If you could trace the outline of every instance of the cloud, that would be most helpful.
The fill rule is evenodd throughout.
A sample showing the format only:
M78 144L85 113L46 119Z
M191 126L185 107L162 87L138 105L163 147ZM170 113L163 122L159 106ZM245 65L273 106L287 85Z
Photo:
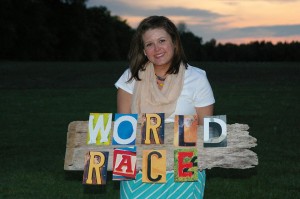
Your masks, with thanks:
M253 2L257 1L256 2L260 1L261 2L279 2L283 3L296 2L300 1L300 0L243 0L243 2L249 1ZM216 0L218 1L228 3L234 3L241 2L241 0Z
M260 32L260 30L263 34L265 32L269 32L273 33L273 36L280 36L278 37L284 36L288 36L299 35L300 33L300 24L296 24L298 25L286 25L268 26L254 27L250 27L241 29L241 31L246 32L250 31L255 32Z
M128 5L127 3L123 3L122 1L116 0L112 1L106 0L88 0L87 3L87 7L93 7L104 6L110 11L115 12L113 13L118 13L118 15L122 15L127 14L133 11L136 9Z
M192 9L180 7L163 7L165 8L160 8L151 10L151 12L159 13L163 13L163 15L168 15L185 16L199 17L210 18L218 18L223 16L223 15L206 10L198 9Z
M192 32L193 32L197 35L203 38L203 40L207 41L213 38L217 40L220 39L224 40L225 39L227 40L241 38L266 38L270 37L274 38L278 37L282 38L283 37L300 36L300 24L296 24L294 25L286 25L264 26L249 27L239 28L233 28L220 30L216 31L213 26L190 26Z
M222 12L223 13L233 13L231 14L221 14L221 10L208 8L206 9L202 9L194 7L190 8L180 7L175 3L173 7L167 7L159 6L142 1L114 0L90 0L86 3L88 7L99 6L101 5L106 7L113 15L117 15L126 20L128 20L129 24L134 28L136 27L139 21L145 17L153 15L163 15L168 17L176 23L181 22L186 24L188 29L196 35L203 38L204 42L213 38L217 40L227 41L246 38L253 38L254 41L257 38L282 38L295 36L295 38L299 38L300 34L300 24L286 25L281 25L287 23L284 21L279 21L275 18L265 18L261 18L258 22L268 24L272 24L268 22L282 24L280 25L260 26L262 25L255 26L247 25L247 18L250 13L246 13L246 17L236 12ZM247 2L272 2L276 2L281 5L293 2L298 2L299 0L244 0ZM238 8L232 7L244 1L236 0L216 0L213 2L223 2L231 7L229 10L234 10ZM250 19L257 17L255 16L261 17L259 12L255 12L255 15L250 15ZM243 24L236 24L237 27L233 27L234 21L239 21ZM284 19L284 16L289 16L284 13L279 13ZM255 24L250 20L249 24ZM289 21L289 24L293 24L293 21ZM238 10L243 9L243 6Z
M297 25L285 25L265 26L250 27L240 28L236 28L229 30L228 29L228 33L234 33L235 37L251 36L255 37L256 36L270 36L277 37L290 36L299 35L300 33L300 24L295 24Z
M138 24L137 20L139 21L145 17L153 15L163 15L169 17L175 24L182 23L182 22L186 24L188 29L190 24L199 25L206 25L210 26L212 24L215 26L226 25L225 21L221 23L218 19L221 19L230 15L225 15L221 14L211 11L203 9L190 8L178 7L179 6L173 7L161 7L163 6L158 7L152 6L154 7L147 7L143 5L136 3L132 1L116 0L112 1L108 0L88 0L88 7L99 6L101 5L106 7L110 12L111 10L112 15L126 16L125 20L130 19L132 27L135 28Z
M219 18L225 16L208 10L198 9L193 9L181 7L151 7L139 6L138 4L132 3L130 0L130 3L124 3L123 1L117 0L113 1L103 0L89 0L87 4L88 6L89 7L98 6L102 5L106 7L113 13L120 16L140 16L144 17L153 15L176 16L182 16L186 17L193 16L191 17L213 18Z

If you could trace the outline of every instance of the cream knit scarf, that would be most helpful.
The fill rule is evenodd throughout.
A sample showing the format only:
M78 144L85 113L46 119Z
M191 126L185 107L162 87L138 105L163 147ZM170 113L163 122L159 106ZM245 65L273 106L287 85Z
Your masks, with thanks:
M185 67L181 63L178 74L171 74L167 75L166 79L165 79L163 88L160 90L157 85L155 73L153 64L149 61L146 65L146 71L140 71L139 74L141 81L136 81L135 83L132 100L131 111L133 113L137 113L140 115L143 113L165 113L165 118L169 117L175 111L177 100L181 92L183 86L184 80Z

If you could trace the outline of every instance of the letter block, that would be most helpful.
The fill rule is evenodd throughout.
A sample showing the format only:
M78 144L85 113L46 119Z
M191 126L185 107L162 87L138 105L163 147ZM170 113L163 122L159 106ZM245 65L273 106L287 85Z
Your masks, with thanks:
M113 162L113 180L124 180L135 179L136 175L136 160L137 162L136 155L136 147L126 147L128 148L124 148L114 149Z
M114 125L113 136L112 145L135 145L136 140L137 122L138 114L115 114L115 120Z
M141 129L142 140L141 141L142 144L164 144L164 113L157 113L153 114L148 113L144 114L143 114L142 118L143 118Z
M112 113L90 113L88 127L87 144L105 145L109 145L110 143L110 138L112 123Z
M227 130L226 119L226 115L222 115L218 116L214 116L206 117L204 119L204 139L203 144L204 142L204 147L227 147Z
M174 152L174 179L176 182L189 181L197 181L198 179L197 153L197 149L193 148L188 148L186 149L176 149Z
M166 181L166 150L143 150L142 171L142 182L149 183L165 183Z
M196 146L197 138L197 134L198 124L197 115L175 115L174 128L174 146Z
M107 173L108 153L109 152L95 152L89 151L85 156L85 163L83 177L83 184L99 184L101 185L106 184Z

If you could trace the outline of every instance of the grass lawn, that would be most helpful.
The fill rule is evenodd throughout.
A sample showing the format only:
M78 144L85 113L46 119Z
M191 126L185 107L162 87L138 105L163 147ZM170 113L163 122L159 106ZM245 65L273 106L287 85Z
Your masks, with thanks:
M0 67L0 116L1 130L0 137L1 143L0 198L119 198L119 183L110 179L107 186L85 186L81 185L82 172L67 172L63 170L66 142L67 125L72 121L81 120L88 120L89 112L116 112L116 89L112 86L126 67L127 62L83 62L79 63L63 62L1 62ZM300 198L300 140L300 124L298 120L300 88L300 63L192 63L206 70L216 98L215 115L227 115L228 124L239 123L250 124L249 133L258 139L258 146L252 149L258 154L259 165L253 169L241 170L215 168L207 171L205 198Z

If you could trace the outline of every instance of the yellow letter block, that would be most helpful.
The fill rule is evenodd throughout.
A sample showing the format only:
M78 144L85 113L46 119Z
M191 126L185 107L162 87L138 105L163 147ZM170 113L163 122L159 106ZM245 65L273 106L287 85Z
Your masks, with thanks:
M142 182L151 183L165 183L166 181L166 150L143 150L142 175Z

